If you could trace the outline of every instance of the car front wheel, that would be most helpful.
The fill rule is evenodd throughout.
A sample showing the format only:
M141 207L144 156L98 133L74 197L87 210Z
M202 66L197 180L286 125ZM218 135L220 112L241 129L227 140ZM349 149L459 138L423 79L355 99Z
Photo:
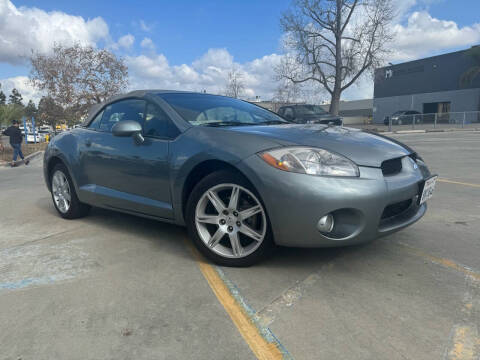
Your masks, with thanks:
M259 196L253 188L241 175L228 171L219 171L209 175L200 181L193 190L187 204L187 225L190 236L200 252L217 264L228 266L249 266L259 261L267 254L273 245L272 237L265 208L261 201Z
M60 216L67 219L73 219L82 217L86 215L90 209L89 205L80 202L77 196L70 176L66 167L62 164L57 164L52 171L50 180L51 184L51 192L53 203Z

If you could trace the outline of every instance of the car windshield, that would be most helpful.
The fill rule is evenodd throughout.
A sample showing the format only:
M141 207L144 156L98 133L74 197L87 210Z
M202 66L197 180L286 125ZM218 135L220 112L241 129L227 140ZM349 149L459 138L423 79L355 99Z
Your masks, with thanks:
M405 111L398 111L392 114L393 116L398 115L403 115L407 112Z
M323 108L317 105L301 105L295 107L295 110L298 115L324 115L329 113L323 109Z
M191 124L197 126L230 126L253 125L263 125L289 123L277 115L260 107L241 100L216 95L187 93L160 93L158 95L177 111L183 118Z

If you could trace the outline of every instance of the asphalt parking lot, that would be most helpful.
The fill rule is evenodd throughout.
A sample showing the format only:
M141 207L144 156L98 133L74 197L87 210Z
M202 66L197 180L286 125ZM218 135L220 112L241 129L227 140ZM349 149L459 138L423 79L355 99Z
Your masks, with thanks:
M480 359L480 131L394 135L420 153L432 170L441 176L427 214L420 222L400 232L365 245L338 249L302 249L280 248L267 261L250 268L219 268L206 263L192 251L183 228L98 209L82 220L66 221L57 216L43 181L41 158L37 158L28 166L0 169L0 359L251 359L255 358L334 359Z

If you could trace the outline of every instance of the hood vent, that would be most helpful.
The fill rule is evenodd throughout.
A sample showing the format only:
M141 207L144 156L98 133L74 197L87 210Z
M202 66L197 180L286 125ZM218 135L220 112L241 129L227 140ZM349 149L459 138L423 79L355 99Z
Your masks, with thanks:
M402 169L402 158L397 158L388 160L382 162L381 166L382 172L384 176L391 176L400 173Z

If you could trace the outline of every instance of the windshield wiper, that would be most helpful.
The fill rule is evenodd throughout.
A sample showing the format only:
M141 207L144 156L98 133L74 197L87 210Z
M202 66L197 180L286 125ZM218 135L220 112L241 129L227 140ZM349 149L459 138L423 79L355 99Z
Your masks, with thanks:
M218 122L211 122L200 125L203 126L216 127L227 126L247 126L258 125L255 123L250 123L231 121L220 121Z
M267 125L284 124L288 124L292 123L288 121L276 120L271 120L267 121L258 123L258 125Z
M269 125L284 124L288 124L291 122L279 120L270 120L268 121L251 123L234 121L225 121L211 122L200 125L203 126L216 127L227 126L258 126Z

